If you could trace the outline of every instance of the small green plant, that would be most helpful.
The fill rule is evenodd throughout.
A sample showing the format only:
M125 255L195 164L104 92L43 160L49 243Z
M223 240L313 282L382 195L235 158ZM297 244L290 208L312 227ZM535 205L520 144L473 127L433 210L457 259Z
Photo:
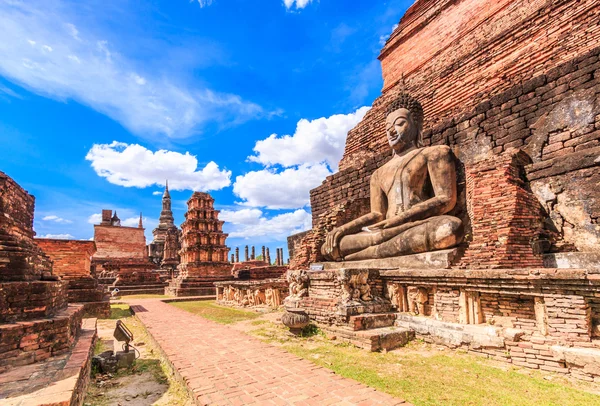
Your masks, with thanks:
M312 324L309 324L303 328L300 334L300 336L306 338L314 336L319 335L323 336L324 335L322 331L314 324L310 323Z

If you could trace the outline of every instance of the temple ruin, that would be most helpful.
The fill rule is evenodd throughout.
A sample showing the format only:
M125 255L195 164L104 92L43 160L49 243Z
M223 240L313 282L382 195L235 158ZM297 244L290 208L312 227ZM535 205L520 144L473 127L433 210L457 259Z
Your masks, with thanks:
M600 134L599 29L574 29L594 25L596 2L540 2L502 1L496 3L469 1L418 1L407 11L379 54L384 78L383 92L360 123L349 132L339 170L310 192L313 230L288 238L292 271L307 273L303 295L286 299L286 308L296 314L304 314L324 329L341 338L371 350L387 349L402 345L415 336L529 368L563 373L587 380L599 379L600 286L598 282L600 233L596 220L600 213L599 176Z
M169 276L173 277L178 265L180 261L179 255L180 243L180 231L174 223L173 213L171 207L171 198L168 187L168 180L162 198L162 210L160 214L158 226L153 231L153 240L148 246L148 255L151 262L161 269L168 271Z
M278 264L272 265L268 259L268 248L262 245L260 259L254 257L242 262L236 260L231 271L233 279L227 281L215 282L216 290L216 299L219 304L237 307L268 307L276 310L283 302L287 295L288 285L286 279L287 266ZM239 259L239 250L237 247L235 259ZM251 252L255 254L255 247L251 246ZM248 252L248 245L244 249Z
M69 303L70 292L69 282L53 272L52 261L35 242L33 226L35 199L4 173L0 173L0 372L6 377L13 377L2 382L2 397L11 396L13 401L31 404L50 398L57 404L81 404L84 394L79 388L85 388L89 379L91 355L96 334L96 319L83 319L86 305L79 303ZM57 360L55 371L45 367L44 360ZM46 380L29 380L29 376L35 376L46 373ZM62 385L63 390L58 393L48 384ZM65 356L76 352L82 355L77 357Z
M181 262L178 267L179 273L177 278L172 279L165 291L166 294L177 296L214 295L214 282L231 279L231 264L228 257L229 248L225 245L227 234L223 233L222 228L224 222L218 219L219 210L214 210L214 199L207 193L195 192L187 202L188 208L184 222L181 226L182 231L181 248L179 252Z

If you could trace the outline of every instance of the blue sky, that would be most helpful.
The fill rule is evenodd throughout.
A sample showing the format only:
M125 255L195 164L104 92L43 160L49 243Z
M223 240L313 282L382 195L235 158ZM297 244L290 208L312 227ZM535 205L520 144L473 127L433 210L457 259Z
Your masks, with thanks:
M309 190L319 185L333 171L342 155L346 133L361 119L382 88L381 69L376 58L385 40L409 5L409 1L275 0L159 0L83 1L50 0L0 0L0 142L0 168L36 197L35 228L38 236L59 236L89 240L101 209L115 209L126 224L137 225L137 217L143 212L148 242L157 223L164 180L169 179L176 224L181 224L192 189L211 192L231 237L226 241L231 248L248 244L285 247L287 235L310 228Z

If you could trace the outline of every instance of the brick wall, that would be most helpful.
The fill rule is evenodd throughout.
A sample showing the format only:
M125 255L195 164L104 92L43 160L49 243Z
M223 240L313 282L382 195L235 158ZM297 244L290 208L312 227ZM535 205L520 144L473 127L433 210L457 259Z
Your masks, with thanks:
M94 255L94 259L146 259L146 242L143 228L123 227L114 226L94 225L94 242L96 243L97 251Z
M36 244L50 257L53 262L53 273L67 279L74 279L87 277L91 276L90 268L92 255L96 252L96 244L92 241L69 240L47 239L35 239Z
M16 282L0 283L0 323L8 323L20 320L28 320L52 316L67 305L67 282L48 282L38 281L36 282Z
M503 0L495 2L476 0L444 1L417 1L405 15L380 55L384 80L383 96L373 104L373 108L349 135L340 168L357 167L367 158L386 151L383 116L387 101L399 88L398 82L404 75L407 90L422 102L425 112L425 127L430 128L472 109L482 101L536 76L544 74L556 66L585 53L598 44L600 37L600 27L596 23L600 14L595 0L573 1L519 0L515 1Z
M600 243L600 232L596 226L600 211L600 197L594 185L599 179L597 168L600 164L597 158L600 153L600 48L594 48L535 77L519 82L510 88L484 100L476 106L423 130L423 145L450 145L460 162L458 169L460 198L457 210L467 210L460 205L466 203L465 168L479 161L515 148L522 149L530 156L532 163L525 168L524 178L531 182L531 188L542 205L546 215L546 233L551 235L553 250L570 250L593 251ZM391 157L385 145L383 110L372 109L357 128L368 128L370 132L360 143L360 166L340 165L340 171L326 178L324 183L310 192L314 228L320 217L324 216L339 204L368 198L370 175ZM381 140L381 147L374 148L367 140ZM351 131L346 143L354 143ZM431 113L425 110L426 117Z
M33 242L33 222L35 198L22 188L11 178L0 171L0 282L13 281L39 280L44 276L51 276L51 262Z

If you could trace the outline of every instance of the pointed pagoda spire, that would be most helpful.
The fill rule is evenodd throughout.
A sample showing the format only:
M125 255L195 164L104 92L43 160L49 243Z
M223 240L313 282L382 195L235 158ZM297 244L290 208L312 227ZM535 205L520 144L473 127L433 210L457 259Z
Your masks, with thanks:
M138 228L143 228L142 212L140 212L140 216L138 226Z
M168 198L170 199L170 195L168 187L168 181L167 179L165 185L165 190L163 194L163 199Z

